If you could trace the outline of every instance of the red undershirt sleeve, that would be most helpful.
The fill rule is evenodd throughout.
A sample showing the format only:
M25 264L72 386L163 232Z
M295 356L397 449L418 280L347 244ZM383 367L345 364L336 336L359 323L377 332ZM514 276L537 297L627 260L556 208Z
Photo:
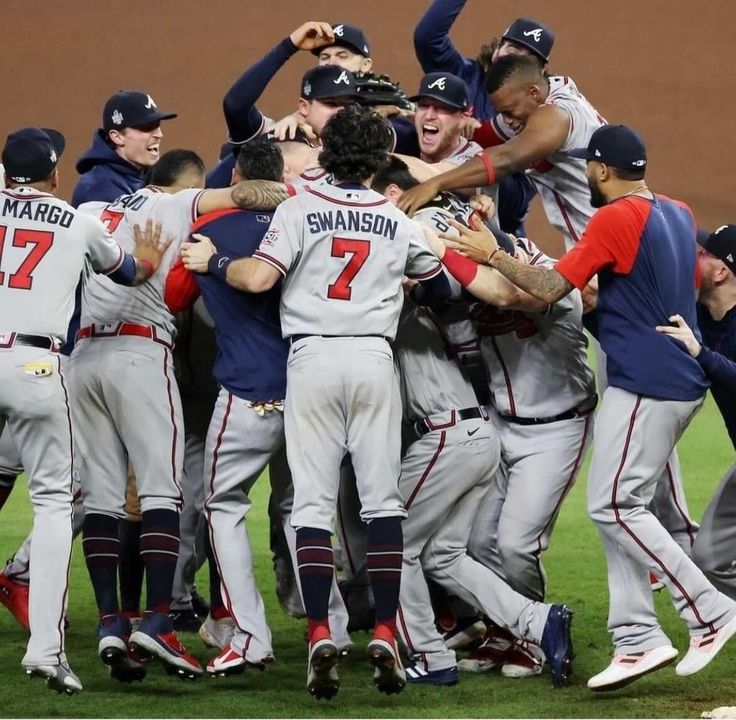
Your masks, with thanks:
M582 236L575 246L560 259L554 268L575 287L582 289L596 273L603 269L607 269L615 273L624 275L630 272L638 254L641 236L652 205L643 198L630 197L616 201L599 209L590 220Z

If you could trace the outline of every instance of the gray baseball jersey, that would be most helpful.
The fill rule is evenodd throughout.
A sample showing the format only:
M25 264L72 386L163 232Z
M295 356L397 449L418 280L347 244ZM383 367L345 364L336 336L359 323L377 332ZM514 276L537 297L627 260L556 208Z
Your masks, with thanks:
M123 263L123 251L99 220L80 213L63 200L29 186L0 191L0 244L3 248L0 287L0 332L16 331L30 334L51 335L63 343L73 310L76 285L88 259L94 271L109 275Z
M375 335L394 338L403 299L401 280L403 273L417 279L428 279L441 273L441 265L428 247L420 227L375 191L363 188L346 189L327 184L288 199L277 208L271 225L254 257L269 263L285 276L281 302L281 326L285 337L301 334L316 335Z
M534 184L541 197L549 223L563 234L568 249L578 240L594 211L590 203L590 194L586 177L584 160L568 157L567 152L572 149L587 146L593 131L607 123L578 89L571 78L563 76L553 76L548 78L551 90L544 104L559 108L569 116L570 126L567 137L556 151L527 170L527 174ZM503 137L510 138L513 134L502 121L496 121L495 127Z
M487 365L494 405L500 414L529 418L550 417L578 407L592 398L595 392L594 376L587 362L587 339L582 328L582 301L579 292L575 291L543 312L531 313L496 309L486 305L475 305L474 314L481 337L481 350ZM546 256L532 243L525 239L519 239L518 246L529 257L531 266L553 266L555 261Z
M456 165L460 165L471 159L483 151L482 147L473 141L465 138L461 137L452 153L441 161L446 162Z
M120 286L103 277L90 276L85 278L81 319L82 326L120 322L124 321L160 327L172 337L175 333L174 321L163 300L163 293L167 272L177 257L181 242L188 237L191 225L197 217L197 202L202 191L197 189L182 190L174 194L166 193L154 186L148 186L131 195L123 196L100 210L98 204L92 203L81 207L86 211L94 212L106 225L117 241L126 251L132 251L134 244L133 226L137 224L143 229L148 219L162 223L164 236L170 236L174 238L166 251L159 267L151 278L144 284L134 288Z

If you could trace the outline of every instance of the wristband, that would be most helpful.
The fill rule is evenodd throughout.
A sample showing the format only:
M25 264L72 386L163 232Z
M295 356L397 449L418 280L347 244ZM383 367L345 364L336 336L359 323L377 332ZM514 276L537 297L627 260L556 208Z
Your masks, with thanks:
M208 272L226 282L227 269L232 261L229 257L214 253L208 261Z
M475 262L453 250L448 248L441 261L450 273L463 287L467 287L476 277L478 270L478 266Z
M486 170L487 178L487 184L490 186L496 184L496 174L495 169L489 155L486 152L482 152L477 155L482 162Z
M155 268L152 262L146 259L142 259L136 258L136 262L139 267L143 267L145 269L146 277L147 278L151 277L155 272Z

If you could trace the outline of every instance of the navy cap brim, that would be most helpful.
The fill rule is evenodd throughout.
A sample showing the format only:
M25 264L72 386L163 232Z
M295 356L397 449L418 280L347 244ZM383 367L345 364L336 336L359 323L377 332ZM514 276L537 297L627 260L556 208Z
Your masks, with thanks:
M466 111L467 106L455 104L447 100L446 98L439 95L429 93L425 93L407 98L410 102L417 102L422 99L427 98L433 99L446 106L462 111Z
M134 125L128 126L133 128L151 124L153 122L166 120L173 119L178 117L178 113L168 113L157 111L150 114L149 118L147 122L140 125Z
M338 40L313 49L309 52L318 57L323 50L330 47L337 46L346 48L363 57L370 57L364 53L362 49L351 43L340 39Z
M710 237L711 233L703 228L699 227L697 231L696 239L698 244L705 248L707 248L708 241Z

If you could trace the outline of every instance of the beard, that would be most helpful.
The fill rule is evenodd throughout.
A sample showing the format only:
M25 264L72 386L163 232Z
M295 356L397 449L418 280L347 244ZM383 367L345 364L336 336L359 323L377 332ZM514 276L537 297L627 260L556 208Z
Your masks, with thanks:
M597 209L602 207L607 204L607 201L599 189L597 185L594 181L588 179L588 184L591 197L590 200L591 206Z

